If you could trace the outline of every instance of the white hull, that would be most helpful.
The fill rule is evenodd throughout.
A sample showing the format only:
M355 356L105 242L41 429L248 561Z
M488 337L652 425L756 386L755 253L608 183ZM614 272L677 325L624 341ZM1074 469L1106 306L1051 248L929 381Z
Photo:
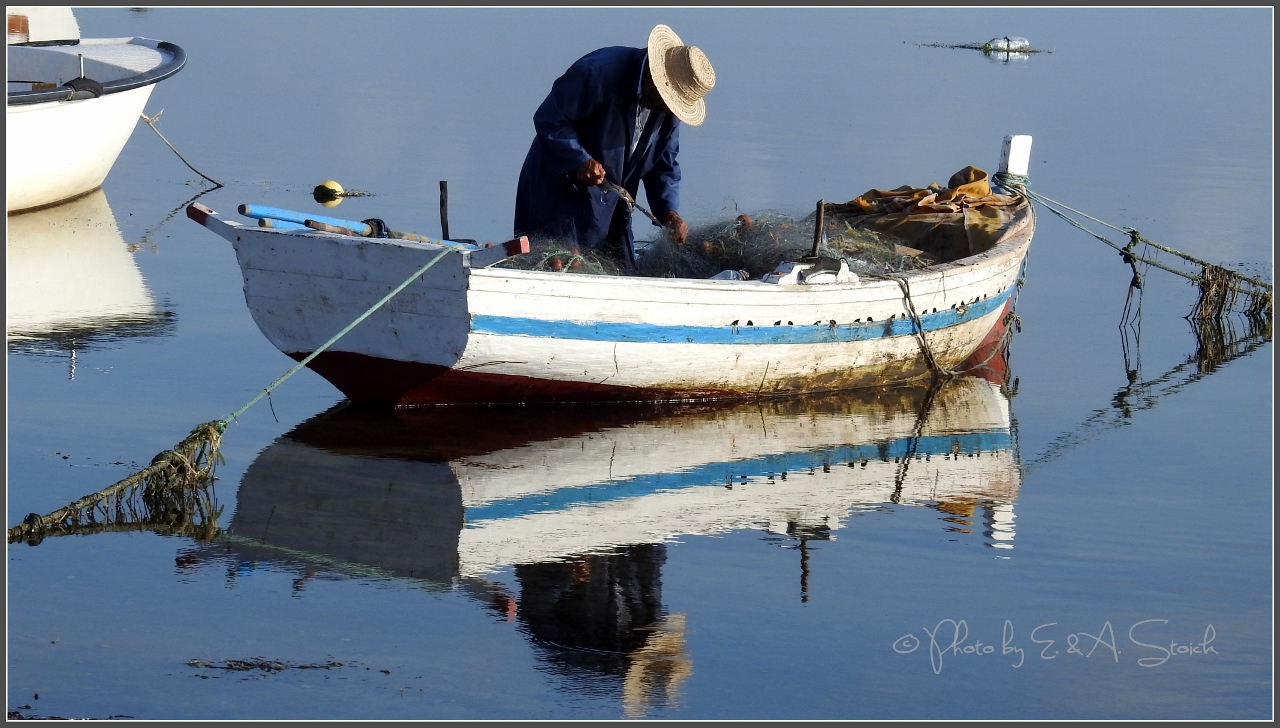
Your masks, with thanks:
M100 187L126 144L154 88L150 85L93 99L53 102L7 107L6 128L6 200L8 213L55 204L84 194Z
M81 38L71 8L10 7L9 13L11 31L6 51L6 209L12 213L53 205L86 194L102 185L131 135L156 84L178 72L185 65L185 51L171 43L144 38Z
M487 268L489 251L452 252L309 364L353 400L408 405L441 403L688 399L760 396L878 386L922 378L960 365L1001 329L1035 227L1028 210L1010 225L999 244L982 254L904 274L909 300L898 280L865 278L852 283L804 284L601 276ZM296 359L305 358L444 248L430 243L249 227L194 204L188 214L232 242L244 277L244 295L256 323L273 345Z

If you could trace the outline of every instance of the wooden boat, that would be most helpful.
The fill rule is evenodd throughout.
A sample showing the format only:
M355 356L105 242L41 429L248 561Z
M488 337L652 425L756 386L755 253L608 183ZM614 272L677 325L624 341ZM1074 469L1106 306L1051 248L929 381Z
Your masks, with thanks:
M156 84L178 72L185 63L185 51L171 43L143 38L83 38L70 7L20 7L8 6L6 153L6 200L9 213L56 204L94 190L102 184L130 136Z
M896 275L812 274L823 269L820 259L783 264L777 275L758 280L705 280L597 275L498 268L492 264L526 250L527 240L482 247L401 234L399 238L363 237L373 230L368 224L243 205L239 211L273 227L241 224L197 203L188 206L188 216L233 243L243 275L245 300L259 329L281 352L303 361L427 263L440 257L396 296L307 363L353 401L405 406L457 403L684 400L759 397L888 385L961 369L988 353L1004 332L1035 225L1029 202L1014 189L1004 191L999 208L941 204L943 198L924 188L907 204L888 193L859 198L874 212L858 215L857 224L916 231L916 245L951 251L942 263ZM1006 137L1000 172L1025 176L1031 137Z

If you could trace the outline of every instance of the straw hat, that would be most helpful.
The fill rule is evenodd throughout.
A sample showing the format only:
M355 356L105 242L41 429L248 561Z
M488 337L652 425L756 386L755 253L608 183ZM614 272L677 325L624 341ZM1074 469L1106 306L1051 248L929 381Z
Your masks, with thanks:
M715 84L715 73L705 54L695 46L684 45L672 29L665 25L659 24L653 28L649 36L647 46L650 71L658 91L671 112L681 121L691 126L701 125L705 119L706 107L703 97Z

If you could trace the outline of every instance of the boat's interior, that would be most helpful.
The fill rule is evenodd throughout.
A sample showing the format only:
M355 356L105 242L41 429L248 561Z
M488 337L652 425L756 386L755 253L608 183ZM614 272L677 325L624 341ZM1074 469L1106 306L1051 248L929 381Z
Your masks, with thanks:
M78 78L86 78L105 84L139 75L160 67L170 60L164 53L142 39L132 38L89 39L52 45L23 45L11 44L7 46L7 89L10 94L56 88Z
M985 252L996 245L1012 225L1028 213L1026 201L1020 195L993 191L987 173L970 165L951 176L946 188L935 183L920 188L905 186L890 190L871 190L847 203L825 206L825 214L836 221L838 226L874 231L921 253L933 262L946 263Z
M771 282L846 282L861 274L879 275L900 273L955 261L991 250L1030 212L1023 196L992 188L986 172L971 166L952 175L946 187L934 183L924 187L903 186L892 190L871 190L846 203L821 204L821 231L817 231L819 210L800 218L770 211L691 227L684 243L674 242L664 231L651 241L637 242L636 265L629 269L617 263L619 256L578 249L572 241L552 236L530 236L531 252L499 263L498 267L589 274Z

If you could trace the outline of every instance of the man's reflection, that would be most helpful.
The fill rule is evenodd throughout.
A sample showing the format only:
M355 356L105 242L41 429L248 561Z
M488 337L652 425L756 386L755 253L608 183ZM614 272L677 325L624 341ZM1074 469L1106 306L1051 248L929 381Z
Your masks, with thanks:
M530 637L548 669L577 688L613 690L621 682L624 708L628 717L642 717L652 703L662 696L669 705L677 696L679 686L693 669L685 650L684 615L666 615L662 604L661 568L667 558L665 544L641 544L618 549L612 553L579 557L571 561L520 565L514 568L520 591L517 621Z

